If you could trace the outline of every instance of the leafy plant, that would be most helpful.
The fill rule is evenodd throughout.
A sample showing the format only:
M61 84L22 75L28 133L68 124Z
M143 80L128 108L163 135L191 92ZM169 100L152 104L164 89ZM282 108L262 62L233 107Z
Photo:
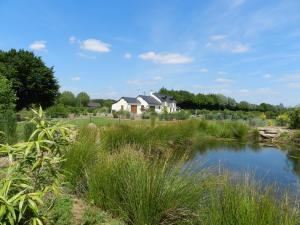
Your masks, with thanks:
M31 121L36 124L37 129L33 132L28 141L16 144L12 146L8 145L1 145L0 150L0 154L7 157L10 162L9 166L0 170L0 220L2 224L44 224L46 218L41 214L40 206L43 205L43 200L46 196L50 200L52 193L58 193L61 180L61 166L63 149L69 142L69 129L58 124L51 123L45 120L41 107L38 112L33 110L35 116Z

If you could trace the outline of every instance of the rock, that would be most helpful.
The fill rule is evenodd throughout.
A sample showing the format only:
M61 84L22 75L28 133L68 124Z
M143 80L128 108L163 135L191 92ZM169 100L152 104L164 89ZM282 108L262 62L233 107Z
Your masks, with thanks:
M3 168L9 166L10 162L8 158L9 157L0 157L0 168Z

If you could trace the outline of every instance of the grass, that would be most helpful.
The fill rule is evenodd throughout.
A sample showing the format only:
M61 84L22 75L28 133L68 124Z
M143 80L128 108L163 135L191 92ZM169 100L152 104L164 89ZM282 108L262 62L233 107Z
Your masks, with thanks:
M205 195L204 176L194 176L189 174L180 167L167 165L167 162L162 162L158 160L147 160L141 152L132 151L129 147L120 152L111 154L104 153L100 155L96 165L91 168L88 173L89 198L93 200L98 206L109 211L125 220L128 224L142 225L147 224L151 225L162 224L176 224L179 222L195 222L197 218L196 212ZM200 183L200 177L203 181L203 185L197 185L198 179Z
M66 176L70 180L74 179L73 186L81 195L85 196L97 206L124 220L128 224L136 225L179 224L225 225L295 225L300 223L299 201L286 195L279 197L272 187L262 187L246 178L234 179L228 175L216 175L207 170L193 171L180 162L174 162L171 157L162 157L156 153L141 150L148 146L147 137L154 143L163 143L175 142L184 143L187 137L195 132L206 132L205 135L211 135L216 126L220 126L230 131L223 131L217 136L226 137L239 137L234 133L240 129L239 125L217 124L189 121L180 123L173 123L166 126L146 127L146 128L122 126L106 128L100 135L99 141L97 137L98 133L95 127L84 128L80 131L77 142L72 145L66 156L67 160L65 165L67 170ZM107 142L104 146L96 142L103 141ZM109 132L109 139L103 132ZM214 127L210 130L206 131L209 127ZM95 216L88 216L91 220Z
M246 177L239 182L234 182L226 176L223 182L215 189L211 189L207 203L206 210L202 212L201 220L202 224L219 225L246 225L250 224L261 225L294 225L299 224L300 220L299 207L299 202L290 199L287 194L279 198L272 187L267 187L263 188L256 183L250 180Z
M56 200L54 204L54 205L49 214L49 224L58 225L69 225L71 224L73 215L72 214L72 204L73 204L72 200L68 197L62 197L57 199Z

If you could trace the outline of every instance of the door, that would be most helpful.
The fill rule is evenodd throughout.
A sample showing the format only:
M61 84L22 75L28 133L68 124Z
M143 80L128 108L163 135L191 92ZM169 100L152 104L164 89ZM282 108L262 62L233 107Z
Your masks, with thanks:
M131 105L131 112L136 114L137 112L137 105Z

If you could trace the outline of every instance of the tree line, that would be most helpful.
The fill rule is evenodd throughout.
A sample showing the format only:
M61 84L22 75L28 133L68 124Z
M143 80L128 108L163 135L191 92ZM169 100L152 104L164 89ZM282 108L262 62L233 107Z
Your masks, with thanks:
M221 94L200 94L202 93L195 94L187 91L181 90L169 90L165 88L160 88L159 93L167 95L173 96L176 101L178 106L183 109L197 109L218 110L222 110L226 109L234 111L239 111L237 110L246 111L255 111L268 112L266 111L281 112L287 109L282 104L278 105L274 105L266 103L262 103L258 105L256 104L252 104L246 101L237 102L234 98L228 97Z

